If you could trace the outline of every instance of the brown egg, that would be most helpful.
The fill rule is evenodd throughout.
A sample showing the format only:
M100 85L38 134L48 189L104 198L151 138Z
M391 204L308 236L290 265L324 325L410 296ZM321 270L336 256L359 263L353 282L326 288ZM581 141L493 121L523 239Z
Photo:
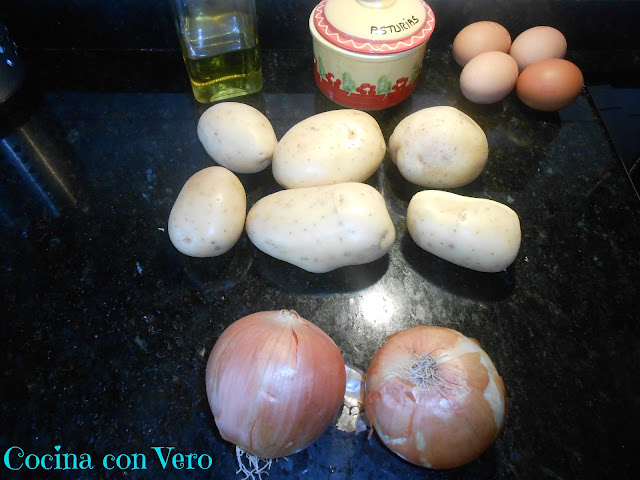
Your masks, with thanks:
M539 61L550 58L564 58L567 51L567 42L563 34L558 30L549 26L536 26L523 32L515 38L508 53L517 61L520 72L527 66Z
M455 38L452 47L452 51L455 61L461 66L465 66L468 61L472 58L482 53L489 51L499 51L508 53L511 45L511 37L506 28L496 22L488 21L480 21L468 25L461 30Z
M518 76L518 66L514 59L504 52L491 51L479 54L470 60L463 69L460 76L460 87L464 96L472 102L480 104L489 104L498 102L507 96L513 89L516 84Z
M584 80L582 73L578 67L568 60L552 58L540 61L530 65L521 72L516 85L516 94L523 103L534 109L547 112L560 110L573 102L582 91Z

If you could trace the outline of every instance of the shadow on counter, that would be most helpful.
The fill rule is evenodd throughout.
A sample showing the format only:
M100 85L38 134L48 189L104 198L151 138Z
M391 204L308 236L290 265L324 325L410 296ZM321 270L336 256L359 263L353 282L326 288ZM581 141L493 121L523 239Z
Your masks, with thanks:
M329 272L320 274L308 272L301 268L269 256L255 248L254 256L254 264L257 272L266 280L281 290L293 293L310 293L316 295L325 295L358 291L374 285L379 279L383 277L389 266L389 253L375 261L361 265L355 265L342 267Z
M497 273L488 273L471 270L446 261L418 247L409 235L404 235L401 244L401 253L413 269L430 283L451 293L471 299L483 301L492 301L501 300L511 295L515 288L515 268L513 264L505 270Z
M389 255L367 264L342 267L329 272L320 274L308 272L301 268L265 254L253 246L245 231L231 250L219 257L197 258L184 255L175 250L168 239L164 240L152 262L156 269L156 275L160 278L166 279L166 285L171 285L173 290L179 290L183 287L196 292L202 301L209 302L216 301L220 293L229 291L244 281L248 275L255 275L263 278L266 283L286 292L319 295L354 292L371 286L383 277L389 266Z

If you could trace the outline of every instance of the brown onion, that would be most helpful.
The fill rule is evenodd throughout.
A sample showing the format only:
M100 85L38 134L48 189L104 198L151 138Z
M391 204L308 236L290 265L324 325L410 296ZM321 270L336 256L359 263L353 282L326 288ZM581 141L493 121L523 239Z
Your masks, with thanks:
M345 393L346 379L344 360L337 346L325 332L293 311L281 310L254 313L234 322L222 334L211 351L206 370L206 387L209 403L220 433L224 439L235 444L249 454L265 459L284 457L304 449L320 437L336 417Z
M506 398L504 384L489 356L484 352L477 341L448 328L432 326L418 326L392 335L373 357L366 376L364 404L366 414L385 445L399 456L412 463L434 469L454 468L475 459L497 438L504 424L506 409Z

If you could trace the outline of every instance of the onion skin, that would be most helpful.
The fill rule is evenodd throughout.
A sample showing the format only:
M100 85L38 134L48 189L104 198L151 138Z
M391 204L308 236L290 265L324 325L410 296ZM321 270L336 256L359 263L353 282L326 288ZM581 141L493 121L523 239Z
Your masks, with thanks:
M495 440L503 428L506 414L506 396L504 384L488 355L482 350L477 341L448 328L433 326L419 326L393 334L374 356L367 372L364 401L365 411L380 438L390 450L411 463L433 469L446 469L458 467L475 459ZM434 360L435 370L429 370L436 375L427 382L421 382L418 377L425 378L425 374L414 374L426 370L415 368L417 358Z
M221 335L211 351L206 368L206 387L209 404L222 437L252 455L266 459L285 457L304 449L321 436L334 420L343 402L346 384L344 360L337 346L325 332L293 311L281 310L253 313L234 322Z

